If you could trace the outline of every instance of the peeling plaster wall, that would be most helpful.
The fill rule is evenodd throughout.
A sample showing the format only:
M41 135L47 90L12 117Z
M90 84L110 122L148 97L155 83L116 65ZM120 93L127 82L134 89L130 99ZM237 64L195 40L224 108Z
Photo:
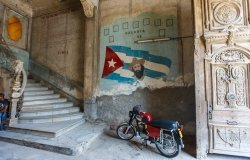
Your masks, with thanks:
M100 7L100 50L99 79L100 79L98 96L109 95L130 94L138 88L147 88L154 89L166 87L179 87L194 85L193 66L193 23L191 5L191 1L186 1L170 0L166 1L162 0L153 1L136 1L106 0L101 2ZM142 73L142 78L137 76L132 69L135 64L139 64L145 69ZM146 43L138 43L142 40L150 40ZM170 38L170 40L160 40L166 38Z
M141 104L144 110L152 113L153 117L163 119L174 119L179 121L185 125L185 134L195 134L195 95L194 90L193 47L193 23L192 0L181 1L183 0L157 0L153 1L149 0L136 0L138 1L128 0L124 1L120 0L104 0L100 2L100 34L103 34L102 27L112 24L118 20L135 17L143 13L153 13L158 15L159 17L169 15L173 15L177 17L177 36L184 37L177 40L177 44L176 45L178 61L176 61L177 69L176 73L178 73L173 82L168 80L167 85L159 87L156 89L151 89L140 87L131 88L124 84L116 88L110 88L109 94L105 93L101 93L101 88L99 91L99 95L97 99L97 117L115 125L124 120L128 119L128 112L134 105ZM102 66L103 62L100 63L99 73L101 82ZM127 92L119 92L127 88ZM100 54L103 54L101 48L100 49ZM102 43L102 39L100 39L100 43ZM157 85L161 85L158 82Z
M5 94L5 98L9 99L11 96L10 97L11 91L10 93L10 88L12 84L13 79L10 75L12 74L10 72L3 68L0 68L0 93L4 93Z
M97 112L97 116L101 119L103 119L111 124L117 125L119 123L125 121L123 120L128 120L128 113L132 108L134 106L139 104L142 105L142 109L152 114L153 118L158 119L178 120L182 124L184 124L184 134L195 134L195 95L194 86L186 88L184 87L168 88L164 88L152 91L148 89L137 90L130 95L108 96L103 96L98 98L97 101L98 108Z
M61 89L68 94L80 100L83 99L82 91L83 91L83 49L84 40L83 42L84 30L84 14L81 5L77 7L73 8L62 11L57 12L55 11L52 13L33 18L32 35L32 40L31 57L32 61L31 68L31 72L36 75L52 84L57 87Z

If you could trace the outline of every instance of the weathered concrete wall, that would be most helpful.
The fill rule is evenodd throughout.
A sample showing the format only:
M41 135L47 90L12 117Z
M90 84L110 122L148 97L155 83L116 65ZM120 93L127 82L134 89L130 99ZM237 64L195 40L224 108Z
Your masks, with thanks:
M5 94L5 98L9 99L10 97L10 88L12 84L13 79L10 75L11 73L5 69L4 68L0 68L0 93L4 93Z
M176 37L179 37L178 28L178 8L177 1L157 1L153 3L138 1L102 1L100 9L101 7L100 56L100 82L100 90L99 95L129 94L138 88L152 88L150 89L160 88L172 85L177 86L184 85L180 82L181 72L181 68L179 64L181 59L178 46L180 42ZM142 73L138 76L135 73L135 66L140 64ZM156 10L157 5L164 6L162 10ZM173 40L159 41L165 38L172 38ZM150 40L147 43L139 42L144 40ZM114 63L114 65L110 65L110 61ZM110 57L112 54L117 56ZM123 8L122 12L120 8Z
M167 1L160 0L154 1L133 1L107 0L100 3L100 52L99 75L100 82L98 96L107 95L130 94L138 88L148 88L152 89L177 86L186 86L194 84L193 65L193 58L192 54L193 48L193 25L191 1L179 1L175 0ZM137 76L133 67L139 64L143 67L141 77ZM171 40L165 40L169 38Z
M83 99L82 89L83 85L83 49L84 44L83 40L84 32L84 14L80 5L78 7L65 10L65 11L55 12L45 15L33 18L32 35L32 39L31 60L32 58L31 72L37 76L46 75L41 78L61 89L68 94L78 99Z
M129 0L125 1L119 0L105 0L100 2L100 45L101 43L100 54L106 54L102 52L102 47L103 35L109 35L111 30L112 32L117 30L116 22L119 21L128 20L135 21L133 18L144 13L152 13L162 20L165 16L166 20L170 16L174 16L176 21L176 30L174 35L166 35L162 38L169 36L183 37L173 41L177 43L157 42L173 46L169 48L156 44L147 44L154 46L160 50L164 48L166 52L173 51L172 54L178 54L176 55L167 54L170 58L175 56L177 58L172 62L175 67L172 71L176 73L174 77L167 80L167 85L152 90L147 88L141 89L135 88L134 90L130 88L126 95L122 94L119 89L124 89L118 87L117 92L113 91L112 94L104 95L102 92L97 99L97 117L105 120L112 124L116 124L128 118L128 112L134 105L141 104L144 110L152 113L153 117L163 119L174 119L179 121L184 124L186 134L195 134L195 98L194 89L193 48L193 25L192 2L191 0L186 1L170 0L158 0L154 1L146 0L135 1ZM102 81L101 76L103 72L103 60L105 56L100 55L99 79ZM121 34L124 37L113 43L113 38L107 40L113 45L121 44L122 40L128 41L125 36ZM139 32L144 29L143 24L138 28ZM138 40L137 30L133 40ZM166 23L164 23L160 29L165 29ZM110 32L104 30L108 26ZM127 83L120 86L126 88ZM141 45L141 49L148 48ZM113 27L109 27L110 24L114 25ZM138 37L142 39L146 37ZM112 83L111 85L110 91L112 88Z
M184 124L184 130L185 134L195 134L195 101L194 86L186 88L181 87L173 88L166 88L160 89L153 91L146 89L139 90L130 95L107 96L103 96L97 99L97 103L98 107L97 114L98 118L103 119L108 122L115 125L125 120L128 120L128 113L132 108L134 106L139 104L142 105L142 110L151 113L155 119L160 119L177 120L183 124Z

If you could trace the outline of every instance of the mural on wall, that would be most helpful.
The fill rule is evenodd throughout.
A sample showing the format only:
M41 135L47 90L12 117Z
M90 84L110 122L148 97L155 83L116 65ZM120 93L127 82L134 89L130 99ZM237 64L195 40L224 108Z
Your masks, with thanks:
M100 58L100 78L99 95L128 94L140 87L141 88L146 87L152 89L165 87L170 85L170 83L175 83L176 79L179 75L179 65L178 40L172 40L168 39L178 37L177 19L175 15L163 16L153 13L143 13L136 17L117 19L110 25L101 27Z
M3 26L3 33L2 33L4 38L7 43L16 47L23 49L27 49L28 27L28 18L24 16L23 16L16 12L12 10L7 7L5 7L4 10L4 23L2 24Z

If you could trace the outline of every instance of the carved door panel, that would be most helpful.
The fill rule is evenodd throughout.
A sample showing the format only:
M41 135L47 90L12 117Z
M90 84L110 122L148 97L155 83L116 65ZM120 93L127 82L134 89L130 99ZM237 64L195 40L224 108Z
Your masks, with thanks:
M211 64L211 75L209 75L211 79L212 104L209 109L210 146L210 153L217 153L235 155L245 156L250 157L250 120L249 89L250 91L249 84L250 70L248 56L247 54L237 50L227 50L215 56L213 61Z

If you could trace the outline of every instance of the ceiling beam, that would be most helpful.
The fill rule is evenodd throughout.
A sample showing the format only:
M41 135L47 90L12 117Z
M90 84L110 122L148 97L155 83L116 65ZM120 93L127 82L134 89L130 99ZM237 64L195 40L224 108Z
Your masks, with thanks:
M25 16L32 17L33 15L33 11L31 5L20 0L0 0L1 3L12 9L21 14Z

